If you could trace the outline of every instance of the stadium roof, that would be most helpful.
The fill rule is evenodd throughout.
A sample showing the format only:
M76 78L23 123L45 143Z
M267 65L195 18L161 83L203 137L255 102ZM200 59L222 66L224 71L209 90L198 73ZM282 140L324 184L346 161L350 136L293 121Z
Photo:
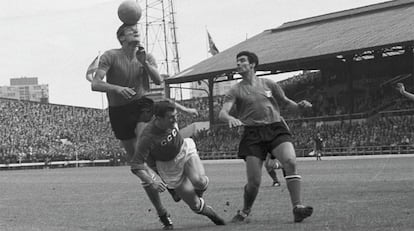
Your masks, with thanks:
M276 28L266 30L259 34L197 64L165 80L168 84L190 82L217 76L234 71L236 66L235 57L237 53L243 50L253 51L258 55L260 64L257 69L274 73L278 73L305 69L310 66L315 66L317 61L321 66L323 60L335 59L339 55L352 54L357 51L369 49L376 49L393 45L413 44L414 36L414 0L396 0L343 11L328 14L285 23Z

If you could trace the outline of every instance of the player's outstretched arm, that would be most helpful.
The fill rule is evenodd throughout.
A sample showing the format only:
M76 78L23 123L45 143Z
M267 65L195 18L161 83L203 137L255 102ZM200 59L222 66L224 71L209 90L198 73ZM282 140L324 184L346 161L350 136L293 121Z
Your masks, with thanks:
M302 100L298 102L296 102L287 97L284 92L282 88L276 83L275 85L276 89L276 93L279 98L286 103L288 107L292 109L297 111L303 108L308 108L312 107L312 104L306 100Z
M190 114L194 116L198 116L199 115L197 109L186 107L170 99L166 99L172 103L174 103L177 109L178 110L188 114Z
M151 172L149 169L148 165L154 163L150 160L154 160L149 157L150 151L151 142L149 141L150 137L148 137L141 135L136 142L134 154L130 162L131 168L132 173L139 177L143 184L148 186L152 187L160 192L166 191L166 185L163 181L156 180L153 177Z
M111 84L109 84L103 80L106 74L106 72L102 70L98 69L93 77L91 81L91 87L92 91L106 92L115 91L115 86L114 86Z
M288 107L293 108L293 109L298 111L299 110L305 108L311 108L312 106L312 104L306 100L302 100L298 102L296 102L286 97L285 101L288 105Z
M228 124L230 128L234 127L238 127L243 125L243 123L238 119L230 115L230 111L234 104L234 100L229 100L231 101L226 101L223 105L223 106L219 114L219 119L223 121L224 122L228 123Z
M137 176L138 176L145 186L146 185L147 185L154 188L155 189L159 192L163 192L167 189L167 185L162 181L156 180L155 181L149 173L151 173L150 172L147 165L145 164L138 164L140 165L136 165L131 171Z
M115 92L121 95L126 99L129 99L133 97L136 93L132 88L125 87L107 83L108 82L103 81L103 79L106 73L105 71L98 69L96 73L91 82L91 87L92 91L107 92Z
M411 100L414 101L414 94L410 93L406 91L404 86L403 83L397 83L397 87L396 87L397 89L400 93L401 94Z

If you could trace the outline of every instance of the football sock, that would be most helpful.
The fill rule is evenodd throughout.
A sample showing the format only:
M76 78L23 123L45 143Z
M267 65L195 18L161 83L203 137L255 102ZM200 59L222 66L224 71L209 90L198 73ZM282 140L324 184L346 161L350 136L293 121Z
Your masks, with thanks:
M242 211L246 214L249 214L250 212L257 195L259 190L259 188L253 187L248 188L247 185L245 185L244 190L244 207Z
M277 177L276 171L274 169L269 171L268 172L269 176L272 178L273 182L279 182L278 178Z
M291 198L291 202L293 206L294 207L298 205L301 205L301 176L299 175L291 175L285 177L286 181L286 184Z

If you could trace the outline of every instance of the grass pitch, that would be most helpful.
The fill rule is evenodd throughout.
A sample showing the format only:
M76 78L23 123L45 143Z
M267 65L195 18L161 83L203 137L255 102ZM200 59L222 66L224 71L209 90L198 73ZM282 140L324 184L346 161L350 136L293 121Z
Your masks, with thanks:
M167 192L162 194L163 203L171 213L176 230L339 230L414 230L414 157L410 156L361 159L344 159L326 158L322 161L298 161L300 173L303 177L303 203L314 206L314 215L300 223L293 223L290 201L285 182L278 170L278 175L282 180L282 187L277 188L271 187L270 177L264 171L261 188L248 223L235 225L216 226L205 217L195 214L182 202L174 203ZM128 167L89 167L82 168L0 171L0 230L9 231L31 230L54 231L91 230L120 231L159 230L161 225L137 178L130 173ZM204 164L210 180L210 186L205 195L206 202L214 207L226 220L230 220L242 205L243 187L245 183L245 169L242 161L226 161L220 162L211 161Z

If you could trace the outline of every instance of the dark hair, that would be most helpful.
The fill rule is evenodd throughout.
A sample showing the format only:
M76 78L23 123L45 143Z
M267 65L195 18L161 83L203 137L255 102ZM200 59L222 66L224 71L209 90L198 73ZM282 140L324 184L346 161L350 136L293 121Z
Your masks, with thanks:
M137 107L138 108L140 112L147 111L151 111L152 113L154 106L154 101L152 99L145 97L143 97L135 101L135 107Z
M126 29L131 26L135 26L137 25L125 24L125 23L121 25L118 29L116 33L118 41L122 44L121 40L120 39L121 36L123 36Z
M120 37L124 35L124 33L125 29L130 25L128 25L124 23L124 24L121 25L118 29L116 33L116 35L118 39L118 41Z
M155 116L164 117L168 111L174 111L176 108L175 104L169 101L165 100L166 101L162 101L155 103L154 108L154 114Z
M238 58L242 56L247 56L248 58L249 63L255 63L255 67L257 67L259 63L258 57L255 53L248 51L242 51L237 54L236 58Z

